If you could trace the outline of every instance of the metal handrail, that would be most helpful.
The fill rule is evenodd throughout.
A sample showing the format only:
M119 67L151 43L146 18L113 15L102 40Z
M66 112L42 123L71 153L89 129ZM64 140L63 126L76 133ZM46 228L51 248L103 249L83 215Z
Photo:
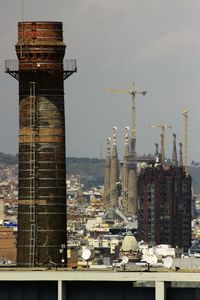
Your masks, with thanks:
M62 63L42 61L27 61L22 63L25 64L32 64L36 65L38 64L42 65L47 64L52 65L50 64L57 65L63 65L63 71L71 72L75 72L77 69L77 64L75 59L64 59ZM7 59L9 60L5 60L5 71L6 73L13 72L19 72L19 61L16 59Z
M19 67L18 60L16 59L7 59L9 60L5 60L5 71L6 73L10 71L16 71L16 73L19 69Z
M75 59L65 59L63 60L64 70L68 71L72 71L72 72L76 70L77 68L77 63Z

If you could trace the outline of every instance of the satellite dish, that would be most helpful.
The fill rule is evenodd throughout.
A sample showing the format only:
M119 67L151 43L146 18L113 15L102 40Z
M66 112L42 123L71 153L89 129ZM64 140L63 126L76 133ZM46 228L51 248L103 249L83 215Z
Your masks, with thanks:
M145 254L143 258L144 260L145 261L149 264L156 264L158 260L156 255L153 255Z
M158 261L158 259L156 255L152 255L151 258L151 262L152 264L156 264Z
M87 261L90 259L91 255L91 251L88 249L84 249L82 253L82 258Z
M172 257L169 256L165 258L163 262L166 269L167 267L168 269L172 267L173 261Z
M108 266L109 264L110 266L110 257L104 257L103 260L103 264Z
M86 224L86 229L89 231L91 231L92 227L96 226L95 225L95 223L96 221L92 219L89 219Z
M122 262L123 264L127 264L129 260L127 256L123 256L122 258Z
M102 218L101 217L97 217L96 220L97 225L98 224L102 224Z

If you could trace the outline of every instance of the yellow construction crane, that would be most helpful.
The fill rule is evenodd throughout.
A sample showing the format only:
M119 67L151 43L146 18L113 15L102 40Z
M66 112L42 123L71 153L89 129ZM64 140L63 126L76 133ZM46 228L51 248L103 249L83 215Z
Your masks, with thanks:
M106 94L107 93L116 94L131 94L132 105L131 114L131 138L135 139L136 137L136 113L135 98L137 94L141 94L141 95L145 96L147 92L145 91L140 91L136 89L135 83L133 83L129 89L105 89Z
M161 128L162 132L162 140L161 138L162 142L161 149L162 163L164 163L166 158L166 129L171 129L172 127L171 125L161 124L156 124L152 125L149 125L149 127L154 128Z
M188 120L189 112L188 108L184 108L182 112L184 119L184 166L186 174L188 174L189 171L188 166Z

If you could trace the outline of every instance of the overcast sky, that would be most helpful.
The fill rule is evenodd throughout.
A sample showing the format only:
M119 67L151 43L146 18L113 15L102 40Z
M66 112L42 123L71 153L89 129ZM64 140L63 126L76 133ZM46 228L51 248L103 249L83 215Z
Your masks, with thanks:
M145 97L138 96L136 100L137 114L137 154L154 153L154 142L160 142L160 129L148 127L152 124L164 123L173 127L167 134L167 156L171 158L172 140L172 133L177 133L177 142L183 141L183 121L182 110L186 105L189 109L189 160L200 161L200 144L199 140L200 112L200 0L65 0L24 0L24 21L44 20L53 21L62 21L64 29L64 40L67 46L66 58L77 58L78 72L65 81L65 94L67 137L67 156L100 157L104 151L106 137L112 136L112 127L117 125L119 153L121 158L124 151L125 127L130 125L131 108L130 95L111 95L104 92L105 88L127 89L134 80L139 88L148 92ZM18 153L18 82L4 72L4 59L9 58L16 58L14 47L17 41L17 22L21 20L21 0L0 0L0 138L0 152L13 153Z

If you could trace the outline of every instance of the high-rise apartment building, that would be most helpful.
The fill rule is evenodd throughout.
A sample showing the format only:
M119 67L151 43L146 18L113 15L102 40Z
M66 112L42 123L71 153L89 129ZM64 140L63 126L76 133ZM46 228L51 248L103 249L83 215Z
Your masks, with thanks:
M170 244L174 247L178 246L186 250L190 247L191 239L191 179L190 175L186 174L183 167L171 166L164 166L160 164L148 166L142 170L138 178L138 199L139 203L138 212L138 236L140 240L144 240L144 242L154 244Z

